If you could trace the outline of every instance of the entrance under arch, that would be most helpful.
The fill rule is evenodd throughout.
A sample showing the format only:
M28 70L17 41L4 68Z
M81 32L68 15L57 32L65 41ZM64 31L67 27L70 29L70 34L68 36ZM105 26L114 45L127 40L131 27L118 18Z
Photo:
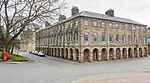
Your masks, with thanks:
M79 50L77 49L75 49L76 57L77 61L79 61Z
M101 52L101 60L105 60L106 62L107 58L107 51L104 47Z
M121 59L121 52L120 48L117 48L116 51L116 59Z
M70 60L73 60L73 49L71 47L70 52Z
M122 53L122 58L125 59L127 58L127 52L126 48L123 48Z
M137 48L134 48L134 57L137 58L138 57L137 52Z
M93 52L93 61L98 61L99 59L99 53L98 49L94 49Z
M109 58L110 60L114 60L114 50L115 49L111 48L109 50Z
M85 49L84 52L84 61L86 62L90 61L89 59L90 53L89 55L90 51L89 49Z
M139 56L142 57L143 57L142 54L142 48L139 48Z
M58 47L58 57L60 57L60 49Z
M66 47L66 57L68 60L68 49Z
M132 49L130 47L128 50L128 57L131 58L132 58Z
M65 49L61 48L61 58L64 58L64 50Z
M144 47L144 57L147 57L147 49L148 48Z

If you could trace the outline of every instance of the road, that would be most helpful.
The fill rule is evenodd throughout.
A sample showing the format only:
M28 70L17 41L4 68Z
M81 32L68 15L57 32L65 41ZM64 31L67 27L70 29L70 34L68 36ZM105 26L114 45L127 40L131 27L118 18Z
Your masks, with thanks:
M90 62L82 63L77 63L60 59L53 57L45 56L47 57L41 57L27 53L21 53L21 55L28 57L33 60L34 60L33 62L29 62L14 64L5 64L1 63L0 66L0 83L69 83L74 80L84 77L94 75L100 74L115 73L128 73L132 72L139 73L139 72L150 73L150 57L144 58L139 58L123 60L109 61L100 62L96 62L88 63Z

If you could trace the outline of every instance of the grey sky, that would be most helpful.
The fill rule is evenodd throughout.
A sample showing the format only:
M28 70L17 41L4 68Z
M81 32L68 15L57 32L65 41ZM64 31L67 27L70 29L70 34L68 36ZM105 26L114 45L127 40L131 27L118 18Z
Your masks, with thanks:
M64 11L63 14L64 14L68 17L70 17L71 13L70 8L71 10L72 6L78 6L80 10L80 12L85 10L86 11L96 12L99 13L104 14L107 9L111 9L110 8L115 10L115 16L127 18L131 19L144 24L149 25L150 25L150 0L66 0L67 4L67 7L69 7L69 9Z

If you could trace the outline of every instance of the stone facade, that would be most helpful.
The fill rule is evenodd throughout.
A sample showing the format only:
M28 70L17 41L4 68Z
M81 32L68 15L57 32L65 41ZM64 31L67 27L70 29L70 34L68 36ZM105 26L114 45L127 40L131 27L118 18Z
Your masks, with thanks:
M106 18L97 17L99 14L98 15L94 13L85 11L82 12L77 14L69 18L59 22L47 28L39 30L36 34L36 50L41 51L42 51L48 55L67 59L70 60L82 62L103 61L113 60L120 59L134 58L143 57L147 57L147 44L146 35L145 31L147 26L133 21L121 18L114 17L113 15L104 15L105 17ZM99 15L101 16L103 17L103 15Z

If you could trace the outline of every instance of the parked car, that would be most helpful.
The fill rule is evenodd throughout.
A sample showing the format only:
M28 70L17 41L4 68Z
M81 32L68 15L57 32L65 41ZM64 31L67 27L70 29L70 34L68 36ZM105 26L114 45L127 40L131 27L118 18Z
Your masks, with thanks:
M29 50L29 53L32 54L32 50Z
M37 55L38 55L39 52L38 51L34 51L34 54Z
M38 54L38 56L45 57L45 54L44 53L40 51Z

